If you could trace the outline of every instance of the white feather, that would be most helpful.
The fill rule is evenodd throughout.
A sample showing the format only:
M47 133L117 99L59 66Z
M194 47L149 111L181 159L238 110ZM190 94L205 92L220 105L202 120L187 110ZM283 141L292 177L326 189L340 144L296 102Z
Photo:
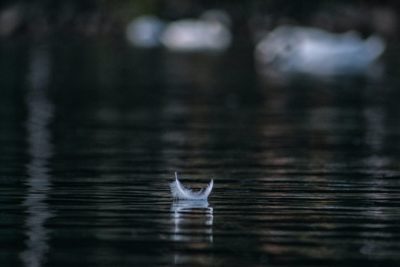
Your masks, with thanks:
M194 191L189 188L185 187L178 179L176 171L175 173L175 181L171 182L170 185L171 193L173 198L177 199L192 200L207 200L207 199L211 192L213 187L213 178L210 182L207 187L202 189L198 191Z

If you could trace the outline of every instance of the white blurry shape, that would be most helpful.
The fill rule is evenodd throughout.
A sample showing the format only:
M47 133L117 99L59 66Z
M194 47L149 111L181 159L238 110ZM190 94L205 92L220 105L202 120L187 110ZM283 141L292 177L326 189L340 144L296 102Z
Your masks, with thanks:
M207 187L200 190L196 192L188 188L181 184L181 183L178 179L176 171L175 173L175 181L170 183L171 195L172 193L173 198L177 199L192 200L207 200L208 197L212 190L213 186L213 180L211 180Z
M371 36L365 40L360 37L356 32L350 32L339 34L330 33L320 29L312 28L284 26L280 26L265 37L257 44L255 52L256 61L264 67L270 67L280 72L291 73L301 73L319 76L325 76L346 75L361 74L367 71L372 64L383 52L385 48L385 44L384 40L377 36Z
M15 5L4 9L0 12L0 36L2 37L6 37L12 34L17 28L20 24L22 20L22 15L23 11L21 7L19 5Z
M230 27L231 25L231 20L229 16L225 11L216 9L212 9L207 11L206 11L201 15L200 19L207 21L213 21L218 22L226 26L226 27Z
M217 10L211 10L206 12L198 19L187 19L171 22L166 28L161 39L162 44L169 50L180 52L217 52L225 50L231 45L231 35L229 27L230 21L229 17L225 12Z
M147 15L148 16L141 16L133 20L127 25L126 32L126 37L131 44L138 47L146 48L150 48L157 47L160 43L160 37L164 28L164 22L155 16L151 16Z

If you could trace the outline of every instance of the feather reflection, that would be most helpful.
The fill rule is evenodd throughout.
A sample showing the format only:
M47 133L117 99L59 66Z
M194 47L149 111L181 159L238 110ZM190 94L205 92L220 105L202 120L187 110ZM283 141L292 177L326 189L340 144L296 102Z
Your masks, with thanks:
M171 208L174 225L174 230L173 241L207 241L212 243L213 241L212 224L213 226L213 208L209 206L208 201L184 201L180 200L173 203Z
M182 200L173 202L171 209L171 214L174 225L172 239L173 241L185 243L185 247L197 250L198 249L202 249L207 247L213 243L213 209L207 201L195 201ZM175 264L187 263L190 262L208 260L201 257L199 258L186 256L178 252L174 253L174 260Z

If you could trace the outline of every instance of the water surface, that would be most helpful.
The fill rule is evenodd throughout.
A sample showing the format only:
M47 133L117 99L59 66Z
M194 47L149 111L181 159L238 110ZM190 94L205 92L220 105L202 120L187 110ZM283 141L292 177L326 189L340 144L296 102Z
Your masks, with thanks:
M361 265L380 266L394 265L400 261L400 179L400 125L399 92L389 73L383 81L370 81L360 78L331 82L301 80L285 85L273 85L256 75L250 50L238 46L221 56L177 55L157 50L147 51L135 50L118 42L84 40L28 44L20 42L2 44L0 115L1 119L0 142L0 233L1 237L0 266L357 266ZM183 182L199 188L213 178L215 182L214 190L208 202L174 202L170 197L168 185L176 170L181 174Z

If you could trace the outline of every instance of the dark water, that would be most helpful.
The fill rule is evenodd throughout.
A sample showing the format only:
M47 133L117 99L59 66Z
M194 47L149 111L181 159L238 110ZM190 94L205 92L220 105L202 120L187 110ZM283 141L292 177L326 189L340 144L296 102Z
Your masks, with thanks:
M359 78L329 83L307 80L281 86L269 84L255 74L250 50L238 47L221 56L175 55L159 51L137 51L117 42L67 40L29 45L24 42L1 43L0 154L0 266L222 266L386 266L400 264L400 109L398 103L400 92L391 73L382 81L369 81ZM214 177L215 187L208 203L172 202L167 184L172 180L174 170L180 172L185 183L200 187Z

